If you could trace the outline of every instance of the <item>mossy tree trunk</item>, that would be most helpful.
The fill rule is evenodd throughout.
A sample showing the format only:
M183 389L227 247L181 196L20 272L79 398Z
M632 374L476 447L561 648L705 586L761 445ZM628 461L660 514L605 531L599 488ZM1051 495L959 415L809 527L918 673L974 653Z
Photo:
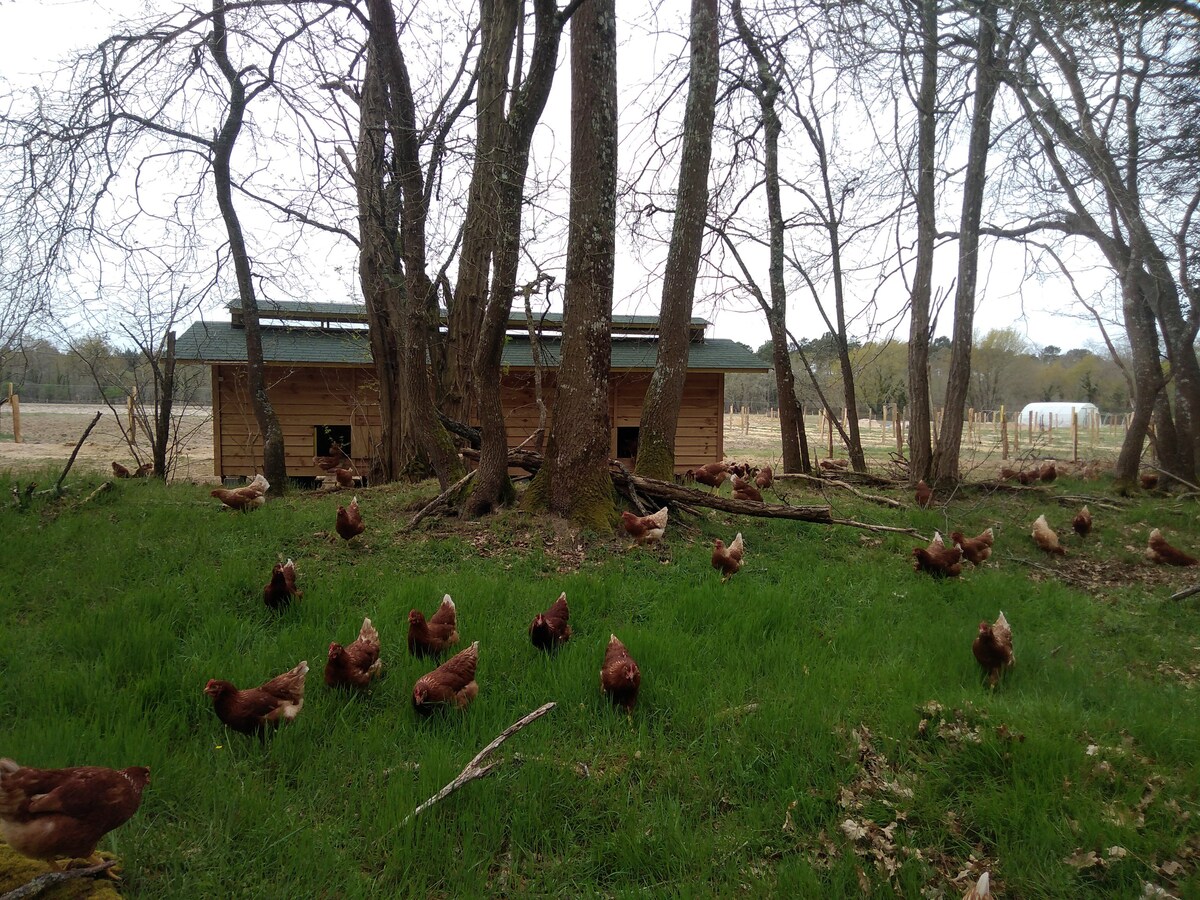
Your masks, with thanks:
M608 466L610 442L609 389L613 279L615 256L617 141L616 17L614 0L588 0L574 16L571 28L571 191L565 289L562 362L558 374L554 416L547 445L546 462L528 496L530 506L543 502L552 512L568 517L578 525L604 531L615 523L615 497Z
M643 402L636 467L637 474L669 481L674 475L675 440L687 371L692 309L708 203L708 180L719 66L718 8L716 0L692 0L690 44L691 48L689 88L683 126L683 145L674 222L665 269L660 315L660 337L656 364Z

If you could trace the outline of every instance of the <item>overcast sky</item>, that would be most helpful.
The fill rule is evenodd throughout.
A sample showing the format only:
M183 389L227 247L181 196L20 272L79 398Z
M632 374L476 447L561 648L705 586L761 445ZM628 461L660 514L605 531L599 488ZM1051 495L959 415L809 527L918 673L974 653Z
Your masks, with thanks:
M1045 283L1027 276L1021 252L1012 246L990 246L982 262L975 328L979 335L993 328L1015 327L1036 346L1052 344L1068 349L1081 346L1099 347L1100 335L1093 324L1078 317L1068 284L1056 278ZM0 53L4 76L13 83L33 83L74 50L95 45L109 33L114 22L139 11L143 4L134 0L12 0L0 4ZM698 293L695 314L714 321L710 336L734 338L755 348L770 337L758 308L725 300L718 304ZM636 266L632 254L622 253L618 259L616 312L647 314L657 311L659 284L644 289L647 273ZM569 71L564 58L545 119L555 131L557 152L565 153L570 130L565 117L569 109ZM817 337L826 329L817 316L801 305L789 315L789 327L796 336ZM645 79L651 74L627 67L647 64L652 53L628 53L626 45L618 62L625 67L623 81ZM1090 297L1103 290L1108 276L1099 268L1094 273L1077 276L1077 285ZM946 254L937 285L948 290L953 280L953 251ZM891 315L903 305L899 282L895 296L882 298L881 319ZM298 299L346 299L345 281L329 289L335 296ZM950 303L946 304L937 333L949 334ZM906 319L895 332L901 340L907 337Z

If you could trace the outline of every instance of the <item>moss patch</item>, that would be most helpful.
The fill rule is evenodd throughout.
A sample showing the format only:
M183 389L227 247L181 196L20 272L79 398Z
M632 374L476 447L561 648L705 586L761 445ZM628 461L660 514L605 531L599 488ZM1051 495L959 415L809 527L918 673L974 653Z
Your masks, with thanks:
M635 471L639 475L669 482L673 479L675 462L673 448L667 446L666 441L660 437L643 432L639 445Z
M0 841L0 893L6 893L18 888L39 876L53 870L49 864L23 856ZM90 878L76 878L56 885L35 895L46 900L119 900L120 895L109 880L98 882ZM102 854L106 859L112 857Z

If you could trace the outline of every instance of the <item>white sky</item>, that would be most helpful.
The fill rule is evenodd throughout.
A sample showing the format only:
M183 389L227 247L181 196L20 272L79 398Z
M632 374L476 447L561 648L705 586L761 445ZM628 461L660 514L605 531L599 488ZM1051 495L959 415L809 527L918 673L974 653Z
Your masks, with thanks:
M140 11L142 4L133 0L12 0L0 4L0 58L7 81L32 84L74 50L95 45L108 34L114 22ZM1044 283L1026 276L1021 252L1012 246L993 247L982 261L977 301L976 330L979 335L993 328L1015 327L1036 346L1054 344L1066 349L1082 346L1097 347L1101 337L1093 323L1080 319L1067 283L1055 278ZM709 335L736 339L756 348L770 337L760 312L749 304L739 307L727 300L717 304L697 293L695 314L715 322ZM635 265L632 254L619 253L615 312L647 314L657 311L659 281L644 289L647 273ZM564 38L559 75L543 121L553 130L558 151L565 154L569 136L568 115L569 68L565 62L566 42ZM810 305L800 299L789 315L789 327L796 336L818 337L826 328ZM636 70L651 56L622 50L622 82L645 80L651 72ZM1107 275L1100 270L1076 277L1078 286L1090 297L1104 289ZM936 284L946 291L953 280L954 250L948 252ZM951 310L948 301L938 323L938 334L949 334ZM329 296L311 299L345 300L344 279L329 289ZM901 306L903 296L882 297L885 316ZM895 332L900 339L907 339L906 318Z

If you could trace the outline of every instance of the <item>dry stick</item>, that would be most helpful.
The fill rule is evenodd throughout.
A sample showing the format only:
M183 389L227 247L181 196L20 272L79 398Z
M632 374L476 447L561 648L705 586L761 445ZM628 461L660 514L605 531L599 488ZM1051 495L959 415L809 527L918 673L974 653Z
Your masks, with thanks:
M421 813L472 781L485 777L504 761L498 760L485 766L480 765L485 759L509 738L554 708L557 703L550 701L512 724L480 751L467 765L458 776L431 797L422 803L408 816L401 823L401 828Z
M1170 599L1174 601L1179 601L1195 594L1200 593L1200 584L1188 588L1177 592L1171 595Z
M408 523L404 530L413 528L456 491L465 485L475 474L477 470L472 470L440 494L432 501L420 510Z
M1185 480L1169 472L1150 462L1145 462L1144 465L1148 468L1155 470L1161 474L1180 482L1180 483L1196 492L1200 492L1200 487Z
M893 499L865 493L860 491L844 481L836 479L821 478L801 473L784 473L775 477L779 479L796 479L814 483L822 486L827 485L844 489L863 499L894 508L903 508L903 504Z
M77 506L81 506L88 503L101 494L113 489L113 481L106 481L102 483L86 497L82 500L78 502Z
M63 871L52 871L41 874L23 885L0 896L0 900L21 900L39 895L51 887L66 881L80 878L96 876L117 864L117 860L106 860L101 863L90 867Z
M912 528L904 528L859 522L851 519L830 518L829 523L862 529L875 532L905 534L915 537L928 543L933 539Z
M94 418L85 430L76 445L63 471L53 489L53 493L57 494L61 494L61 485L71 468L76 458L78 453L91 431L102 416L101 412L97 411Z
M646 516L652 514L649 506L642 501L633 483L630 481L628 485L629 498L634 505L639 515ZM626 466L618 460L613 459L610 463L620 469L627 479L633 475Z

